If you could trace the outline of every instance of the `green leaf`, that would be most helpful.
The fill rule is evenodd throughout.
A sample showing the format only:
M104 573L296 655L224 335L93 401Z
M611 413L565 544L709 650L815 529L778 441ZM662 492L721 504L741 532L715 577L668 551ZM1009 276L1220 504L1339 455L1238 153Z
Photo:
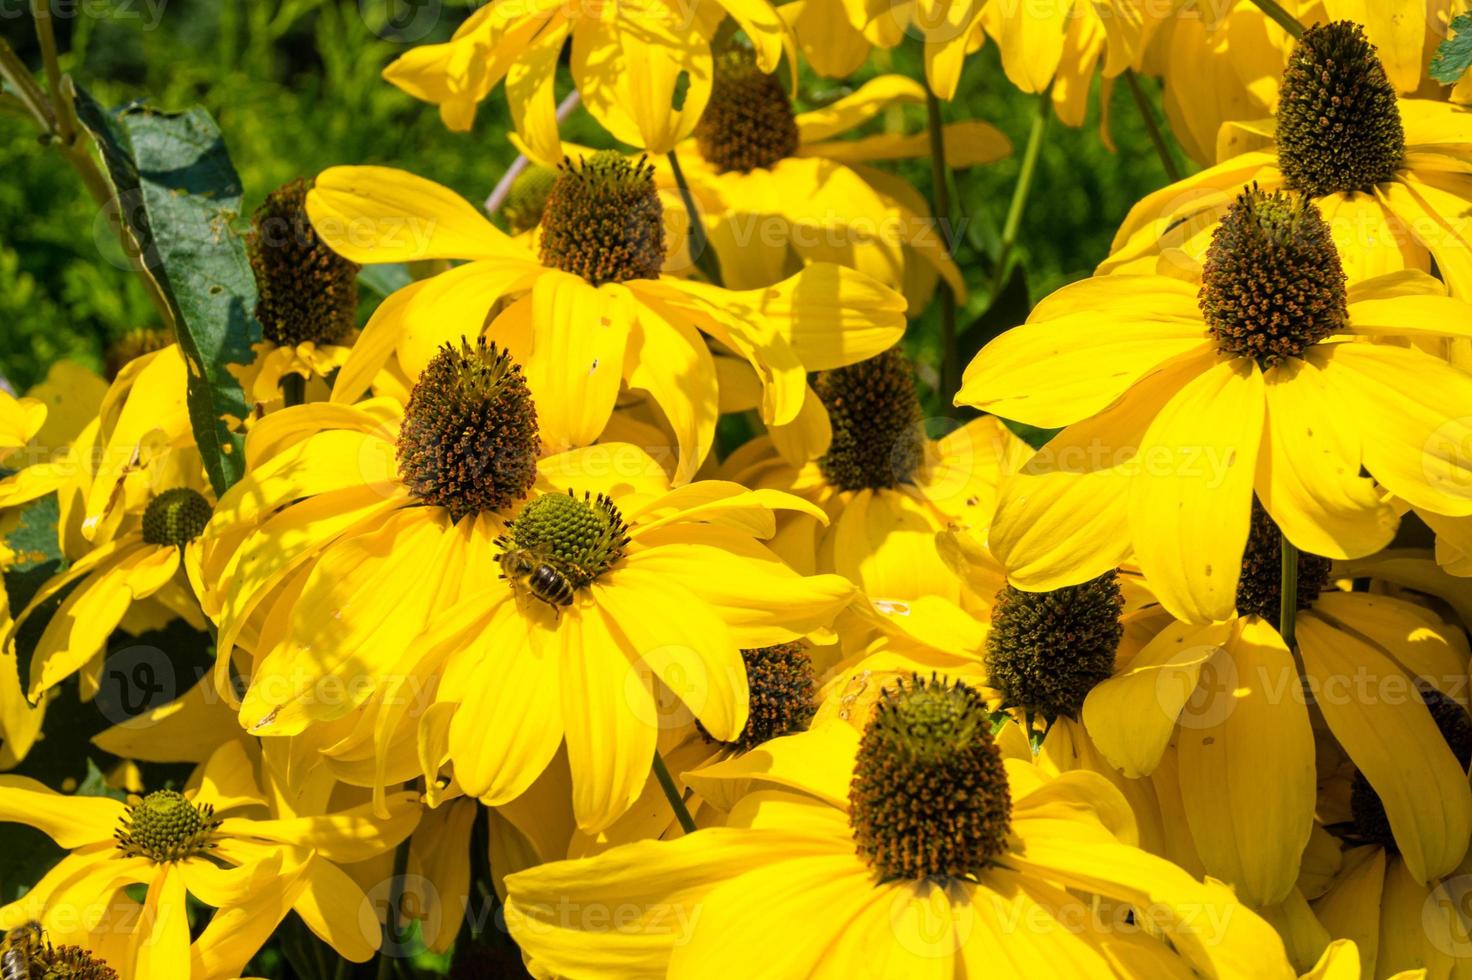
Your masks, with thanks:
M1472 65L1472 13L1463 13L1452 20L1448 28L1454 33L1441 42L1430 64L1429 71L1432 77L1444 85L1454 85Z
M216 495L222 494L244 473L243 439L224 419L245 419L248 409L244 393L229 367L252 361L251 345L260 339L260 327L255 318L256 288L242 237L233 225L240 214L242 187L214 120L199 106L182 113L168 113L136 104L108 112L78 86L76 97L78 116L96 140L118 196L121 215L139 245L145 263L166 296L175 319L177 339L189 365L188 405L195 438Z

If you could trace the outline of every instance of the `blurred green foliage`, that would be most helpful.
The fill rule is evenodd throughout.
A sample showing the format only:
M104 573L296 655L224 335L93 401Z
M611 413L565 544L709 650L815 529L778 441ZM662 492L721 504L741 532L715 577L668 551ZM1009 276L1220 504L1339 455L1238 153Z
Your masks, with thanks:
M484 199L516 154L504 136L510 124L502 92L497 91L482 105L473 133L450 133L434 111L380 80L381 67L414 44L446 39L471 8L467 3L407 3L389 0L93 0L56 16L64 70L74 74L106 105L146 98L169 110L202 103L218 121L245 186L247 210L284 181L339 163L385 163L404 167L449 185L476 202ZM151 321L152 311L111 238L100 212L59 157L38 144L31 121L15 113L0 114L0 324L0 372L20 389L42 378L49 363L66 355L97 367L108 339ZM1133 201L1167 181L1125 87L1118 86L1110 109L1117 152L1107 150L1099 137L1097 103L1082 129L1050 125L1016 251L1025 263L1028 301L1089 272L1106 252L1113 231ZM1018 150L1012 159L957 175L955 199L966 220L960 260L976 293L959 318L964 327L987 308L990 253L1004 219L1038 97L1018 93L1003 77L994 45L989 44L968 63L960 97L944 109L946 119L986 118L1007 133ZM30 19L13 3L0 20L0 32L28 64L39 64ZM934 305L916 325L911 347L931 366L937 357ZM906 46L884 56L887 69L920 77L919 46ZM846 91L837 83L804 76L798 94L806 101L826 101ZM577 113L564 132L571 140L608 142L586 114ZM927 160L904 164L903 174L928 195L931 175ZM912 107L883 121L923 128L924 108Z

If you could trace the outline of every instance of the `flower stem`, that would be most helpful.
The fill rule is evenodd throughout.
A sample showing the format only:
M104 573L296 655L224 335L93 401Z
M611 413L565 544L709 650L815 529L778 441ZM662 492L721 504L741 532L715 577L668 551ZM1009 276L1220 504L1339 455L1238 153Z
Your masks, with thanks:
M1297 548L1282 535L1281 540L1281 566L1279 631L1285 644L1290 651L1294 648L1295 642L1298 584L1299 554Z
M518 154L496 185L483 206L487 214L494 217L505 202L516 179L528 166L531 161L523 154ZM580 104L580 93L575 88L558 104L555 115L559 124L565 121Z
M684 832L688 834L695 832L696 826L682 796L660 754L656 751L653 758L653 771L666 797L673 808L676 818Z
M76 132L69 106L63 104L61 76L49 0L32 0L31 7L35 22L35 29L42 56L44 68L52 97L58 104L56 115L56 133L63 143L70 144Z
M689 186L684 175L675 150L671 150L667 156L685 208L689 219L689 247L692 259L700 270L705 273L712 283L720 285L722 281L717 257L711 247Z
M69 77L61 75L56 61L54 36L51 29L50 10L46 9L44 15L37 15L37 31L53 90L49 99L28 69L5 40L0 38L0 79L9 85L42 132L42 144L55 146L77 173L89 194L102 209L134 271L138 276L164 327L171 330L174 325L173 311L161 288L143 261L141 250L124 222L110 182L102 173L90 151L90 141L83 140L73 106L73 89ZM35 0L33 7L39 11L46 6L46 0Z
M1280 25L1291 36L1296 39L1300 38L1304 32L1304 26L1275 0L1253 0L1256 6L1265 14Z
M1170 151L1147 98L1135 72L1127 68L1123 74L1135 104L1146 127L1149 136L1169 180L1173 183L1179 181L1182 175Z
M932 212L941 232L948 256L955 258L956 242L952 219L949 182L951 176L946 160L945 136L940 107L940 101L928 87L926 92L930 151L932 172ZM952 287L944 282L941 294L941 348L940 403L949 407L959 386L959 369L956 336L957 297Z
M377 980L387 980L392 975L394 962L403 938L399 931L405 878L407 873L411 837L400 842L395 853L392 876L389 883L389 899L383 931L383 940L379 952L376 973Z
M1041 94L1030 130L1017 180L1004 224L991 287L993 302L1006 282L1011 255L1019 232L1021 221L1033 182L1043 140L1051 114L1051 89Z
M293 372L282 375L280 385L283 395L284 406L289 407L302 404L305 400L305 387L306 377Z

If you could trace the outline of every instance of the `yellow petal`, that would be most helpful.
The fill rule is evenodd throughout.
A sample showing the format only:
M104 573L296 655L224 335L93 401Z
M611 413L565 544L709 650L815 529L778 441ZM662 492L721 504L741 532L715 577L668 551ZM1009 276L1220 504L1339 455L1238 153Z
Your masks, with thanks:
M1472 831L1472 795L1466 775L1440 735L1426 706L1415 696L1403 671L1379 650L1352 635L1335 629L1309 613L1298 618L1297 635L1306 680L1332 733L1380 797L1402 857L1418 882L1447 873L1463 859ZM1438 799L1436 807L1425 806L1425 799ZM1392 687L1401 694L1393 697L1388 693Z
M331 248L349 260L365 264L416 261L435 258L454 259L500 258L528 262L531 255L489 222L481 212L456 193L432 181L398 169L373 166L331 167L317 176L305 207L316 231Z
M636 12L579 24L573 38L570 68L587 110L619 141L658 154L666 153L693 131L709 99L712 82L712 57L704 36L682 24L675 10L662 4L641 4ZM687 86L679 109L674 109L676 90L682 83Z
M1211 692L1198 693L1198 679L1221 652L1232 625L1222 624L1204 627L1173 621L1131 660L1127 669L1098 684L1086 698L1081 716L1096 746L1109 762L1134 779L1153 773L1176 728L1177 721L1188 703L1211 697Z
M577 276L549 271L538 278L533 289L531 308L532 348L524 366L528 382L537 404L539 428L549 449L556 450L593 443L605 427L620 387L629 332L636 310L628 289L612 284L596 289Z
M648 651L630 647L615 623L593 602L566 612L549 649L555 655L560 647L562 678L562 710L568 756L573 776L573 806L579 828L592 834L608 826L634 804L644 787L656 747L660 716L653 688L653 675L638 668L636 659Z
M486 650L467 683L449 730L449 749L454 760L456 780L467 795L480 798L488 805L499 805L520 795L545 770L562 741L563 721L561 714L561 662L555 650L537 650L525 642L526 627L514 602L503 602L478 643Z
M63 848L70 850L108 839L123 813L123 804L109 798L90 796L69 796L57 793L35 780L25 776L0 775L0 819L32 826L47 834Z
M528 156L542 164L552 166L560 162L562 148L556 115L555 77L558 61L569 32L568 22L563 15L555 15L533 40L518 52L519 56L509 67L506 77L506 100L511 110L513 125L525 144Z
M1091 419L1072 425L1056 436L1000 488L996 517L990 532L990 549L1017 587L1033 591L1044 591L1086 581L1120 565L1130 553L1129 495L1134 475L1139 468L1138 449L1147 429L1163 405L1194 376L1210 364L1210 354L1169 367L1143 380L1115 405Z
M188 972L190 957L190 931L184 878L179 869L169 864L161 864L158 868L149 886L143 907L140 926L133 936L135 947L134 969L139 977L185 976Z
M1233 885L1240 899L1253 906L1273 905L1285 899L1297 880L1299 861L1313 824L1315 795L1314 741L1306 705L1301 698L1295 661L1275 629L1257 617L1249 617L1228 634L1226 648L1216 662L1212 709L1184 717L1179 738L1180 791L1197 850L1209 874ZM1273 786L1272 794L1264 794L1263 786Z
M1163 606L1178 618L1194 622L1222 621L1233 613L1243 550L1248 536L1255 465L1264 426L1265 404L1262 375L1250 360L1222 360L1184 386L1155 417L1140 444L1139 467L1131 483L1129 515L1136 559Z
M374 903L351 877L333 863L318 857L308 863L302 875L304 887L292 907L314 933L341 956L352 962L366 962L377 952L382 937Z
M1469 698L1464 681L1467 668L1466 646L1458 629L1444 625L1424 607L1396 597L1363 593L1324 592L1314 603L1314 616L1371 642L1392 657L1410 676L1421 680L1467 707Z
M771 832L717 828L671 841L641 841L589 859L550 862L509 876L505 881L509 896L504 915L512 936L528 957L533 971L539 975L579 976L612 974L665 976L674 946L690 941L700 920L702 899L714 886L764 862L780 858L781 837L774 843ZM612 918L563 915L570 894L589 907L625 905L631 912L615 928Z
M723 810L731 811L750 789L764 785L790 788L818 798L837 811L846 812L854 761L858 748L858 732L846 722L833 722L801 733L773 739L745 753L681 775L703 799Z
M730 638L741 648L751 649L788 642L831 625L837 614L853 600L855 593L852 583L838 575L801 576L779 559L772 551L729 529L704 526L692 530L674 528L641 536L642 549L626 558L625 567L689 591L701 604L714 612L729 630ZM610 582L619 582L622 570L611 574Z
M1264 506L1290 541L1303 551L1333 558L1355 558L1376 552L1391 542L1400 519L1393 505L1376 491L1372 481L1360 476L1361 444L1357 430L1343 424L1333 392L1319 368L1309 361L1291 359L1264 373L1268 421L1257 463L1256 489Z
M1325 378L1340 395L1340 408L1348 422L1361 432L1364 465L1376 479L1399 497L1434 512L1456 516L1472 515L1472 459L1465 451L1472 442L1472 417L1466 410L1472 403L1472 377L1419 350L1380 344L1342 343L1319 346L1309 352L1308 360L1322 369Z
M220 822L219 832L223 836L273 841L293 847L315 849L322 858L339 863L353 863L370 859L393 849L413 831L421 815L416 792L404 791L390 794L388 800L390 816L386 820L373 815L371 802L331 814L274 820L260 820L238 817L227 817Z
M1090 279L1064 287L1037 308L1026 324L1008 331L986 345L966 369L956 402L1043 428L1067 425L1100 413L1137 382L1170 359L1205 346L1203 330L1196 308L1195 290L1183 282L1159 276L1111 276ZM1109 329L1100 329L1101 317L1109 319Z
M714 380L717 370L709 349L697 332L684 322L666 319L650 306L639 304L636 313L637 321L629 336L624 369L630 389L646 391L659 406L675 435L679 451L679 460L672 480L676 484L688 482L707 455L713 442L718 414L719 395Z

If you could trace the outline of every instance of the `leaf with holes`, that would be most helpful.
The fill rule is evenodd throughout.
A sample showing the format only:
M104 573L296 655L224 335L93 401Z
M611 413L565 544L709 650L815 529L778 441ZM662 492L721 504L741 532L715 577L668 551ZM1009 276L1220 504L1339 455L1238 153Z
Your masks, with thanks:
M1440 43L1429 67L1430 75L1445 86L1455 84L1472 64L1472 13L1464 13L1451 20L1449 28L1453 33Z
M177 339L189 367L188 406L195 438L216 495L223 494L244 472L243 438L235 429L248 412L244 392L229 366L250 363L261 330L255 316L256 288L242 236L234 225L240 214L242 187L214 120L199 106L182 113L166 113L136 103L108 112L79 87L75 95L79 117L98 143L117 196L120 217L138 244L144 263L164 292L174 317Z

